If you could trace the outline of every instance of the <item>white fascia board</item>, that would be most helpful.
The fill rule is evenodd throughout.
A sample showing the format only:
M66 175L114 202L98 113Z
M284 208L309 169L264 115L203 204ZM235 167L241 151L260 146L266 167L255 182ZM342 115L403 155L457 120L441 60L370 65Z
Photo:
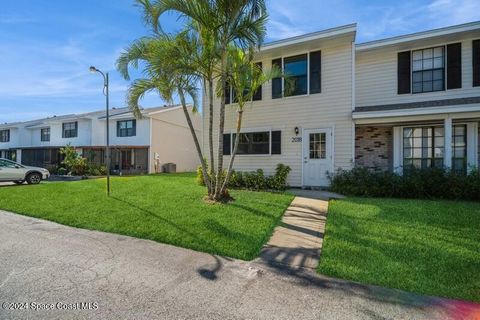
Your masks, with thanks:
M267 43L261 46L259 51L262 52L278 48L301 43L323 39L344 35L350 33L356 33L356 23L338 27L307 34Z
M392 117L412 116L421 115L431 115L449 113L456 113L471 112L480 111L480 105L476 104L471 105L459 105L455 106L435 107L429 107L413 109L407 109L391 110L379 111L357 112L352 112L352 119L362 119Z
M170 111L177 110L183 107L180 105L177 106L173 107L166 107L165 110L159 110L151 112L147 112L146 115L151 116L149 115L153 115ZM190 108L194 106L190 104L187 104L187 108Z
M435 37L448 35L456 33L472 31L476 30L480 30L480 21L474 22L458 25L436 29L405 35L384 39L367 42L356 45L356 51L365 51L382 47L394 45L406 42L421 40Z

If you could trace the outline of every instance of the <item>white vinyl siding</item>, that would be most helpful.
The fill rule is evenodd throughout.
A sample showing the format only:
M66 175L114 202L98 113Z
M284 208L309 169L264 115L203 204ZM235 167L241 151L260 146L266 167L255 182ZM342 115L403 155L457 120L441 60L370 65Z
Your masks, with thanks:
M331 46L327 43L320 47L311 49L311 51L322 50L322 92L317 94L286 97L272 100L271 81L263 86L263 100L254 102L246 107L243 118L243 129L250 131L268 128L272 131L281 130L282 147L280 155L243 155L235 158L235 169L242 171L253 171L262 168L266 174L273 174L278 163L282 163L293 168L288 178L288 183L293 186L302 186L302 165L303 159L301 142L293 142L292 137L302 137L302 129L332 128L333 134L333 148L335 169L342 168L347 169L352 167L353 149L351 109L352 103L351 81L352 77L352 59L351 42L345 41L341 44L336 43ZM236 119L236 104L226 106L226 123L225 132L228 133L235 129ZM204 97L204 112L203 143L205 155L208 156L208 105ZM279 56L266 56L262 58L263 66L268 71L271 67L272 60ZM219 100L214 100L215 118L218 117ZM284 52L285 57L302 54L302 52ZM224 156L224 166L228 166L229 156ZM218 134L214 131L214 144L218 143ZM300 129L299 135L295 136L295 127Z
M397 56L398 52L407 50L410 48L382 48L374 50L362 52L356 52L356 106L360 107L364 106L381 105L401 103L470 97L480 95L480 87L472 87L472 38L460 41L454 41L430 43L428 45L416 44L411 45L411 50L421 49L429 47L443 46L449 43L454 43L461 42L462 46L462 88L433 92L429 92L413 94L397 94Z

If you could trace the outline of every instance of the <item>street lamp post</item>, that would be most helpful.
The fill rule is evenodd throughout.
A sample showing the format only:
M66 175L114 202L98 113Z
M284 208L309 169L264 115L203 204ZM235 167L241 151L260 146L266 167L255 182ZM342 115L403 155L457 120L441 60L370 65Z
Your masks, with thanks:
M106 156L107 178L107 195L110 196L110 155L109 132L109 75L107 71L104 75L104 73L92 65L90 68L90 72L93 73L97 72L100 73L103 77L104 81L103 94L105 95L106 99Z

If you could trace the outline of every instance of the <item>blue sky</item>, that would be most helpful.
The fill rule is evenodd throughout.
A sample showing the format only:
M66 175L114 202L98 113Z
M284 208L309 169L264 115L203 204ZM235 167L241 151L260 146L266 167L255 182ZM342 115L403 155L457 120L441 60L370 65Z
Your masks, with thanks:
M26 120L61 114L86 112L103 108L104 100L101 91L102 81L99 75L93 75L88 72L88 66L93 65L111 74L111 106L124 107L125 91L128 85L115 71L114 64L122 49L132 41L148 32L141 21L139 9L133 5L133 0L55 0L43 1L17 0L3 2L0 16L0 123ZM270 17L267 40L275 40L354 22L358 23L357 42L361 42L445 26L480 20L480 0L387 1L341 0L328 1L314 0L267 0ZM145 107L164 105L163 101L154 95L149 95L140 103ZM173 16L166 16L164 24L173 31L178 26Z

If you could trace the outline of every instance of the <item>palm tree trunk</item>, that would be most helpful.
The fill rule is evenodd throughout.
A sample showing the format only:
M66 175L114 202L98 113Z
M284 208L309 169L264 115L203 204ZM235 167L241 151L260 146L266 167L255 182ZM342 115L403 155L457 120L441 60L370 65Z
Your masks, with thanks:
M215 192L213 196L215 201L220 201L223 195L220 193L222 188L223 162L223 138L225 123L225 99L224 95L226 83L226 47L225 45L222 51L221 62L221 87L222 89L220 105L219 122L218 143L217 166L216 178L215 185Z
M183 110L191 133L194 141L198 156L201 162L203 178L209 194L211 193L211 184L207 170L207 166L199 143L198 138L192 123L191 118L186 105L185 97L183 91L179 87L178 92Z
M210 165L209 167L211 172L213 172L215 167L214 166L215 162L214 161L213 137L213 117L214 113L213 108L214 110L213 101L213 80L211 76L208 80L208 87L209 93L208 91L209 103L209 122L208 135L209 143Z
M240 132L242 124L243 110L239 109L237 113L237 117L236 136L233 151L232 151L229 163L227 174L222 186L221 193L222 195L226 192L228 184L232 174L234 161L240 139Z

